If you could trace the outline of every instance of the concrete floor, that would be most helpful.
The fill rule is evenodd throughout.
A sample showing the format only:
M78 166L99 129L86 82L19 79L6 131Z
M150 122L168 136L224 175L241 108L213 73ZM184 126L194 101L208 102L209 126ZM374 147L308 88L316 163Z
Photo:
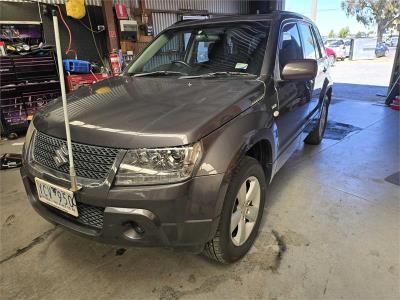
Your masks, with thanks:
M377 94L386 95L387 91L387 86L390 80L396 48L391 47L388 57L382 57L371 60L361 60L353 61L346 59L343 61L337 61L331 70L331 74L334 82L334 88L335 98L339 99L354 100L352 99L367 101L384 101L384 98L377 96Z
M182 299L263 298L274 299L293 298L400 299L400 187L383 179L399 170L399 113L384 107L366 102L334 100L330 109L330 120L347 123L362 128L339 141L325 139L320 146L300 146L294 156L282 169L272 183L258 240L247 257L238 263L228 266L217 265L200 256L163 249L129 249L125 252L74 235L48 223L38 216L29 205L17 170L0 171L0 204L1 245L0 258L0 294L2 299L28 298L67 299L77 298L86 299ZM1 152L16 152L21 147L18 140L1 144Z

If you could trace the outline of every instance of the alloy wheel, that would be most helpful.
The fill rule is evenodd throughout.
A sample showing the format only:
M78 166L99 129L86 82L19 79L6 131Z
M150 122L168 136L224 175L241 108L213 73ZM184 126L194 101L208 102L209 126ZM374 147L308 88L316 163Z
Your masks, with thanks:
M260 184L257 178L253 176L249 176L242 184L239 190L234 203L231 216L230 228L231 240L235 246L241 246L246 242L253 230L259 213L261 192Z
M324 132L326 124L327 118L327 106L326 101L322 106L321 111L319 123L319 129L318 127L319 133L319 137L320 135L321 139Z

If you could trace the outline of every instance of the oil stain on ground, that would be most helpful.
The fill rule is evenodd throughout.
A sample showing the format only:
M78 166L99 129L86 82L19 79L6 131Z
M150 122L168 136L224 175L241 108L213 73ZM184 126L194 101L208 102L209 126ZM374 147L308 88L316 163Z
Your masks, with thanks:
M309 241L306 237L301 234L298 233L291 230L286 230L288 231L283 232L282 237L283 242L287 245L300 246L309 246L310 242Z
M219 274L207 278L196 288L188 290L177 289L167 285L157 289L159 293L159 298L163 300L176 300L182 297L188 297L196 295L210 293L216 290L224 282L232 280L240 284L242 283L242 278L237 274L248 274L256 270L276 272L279 267L282 255L286 249L285 243L281 235L275 231L270 232L260 232L256 241L250 252L239 262L238 262L228 271L225 269ZM197 277L194 281L194 274L193 277L188 280L192 283L199 281Z

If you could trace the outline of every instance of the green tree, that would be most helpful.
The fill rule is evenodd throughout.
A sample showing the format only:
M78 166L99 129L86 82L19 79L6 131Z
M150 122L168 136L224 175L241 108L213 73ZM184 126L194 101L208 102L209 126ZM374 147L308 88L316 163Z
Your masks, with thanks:
M357 21L367 26L376 25L377 27L377 34L378 42L381 42L385 29L393 25L393 23L400 15L400 0L344 0L341 4L342 9L345 11L348 16L356 16Z
M334 34L333 28L328 34L328 38L334 38L335 36L335 32Z
M349 26L345 27L341 29L340 30L338 34L339 37L342 38L346 38L348 35L350 31L349 27L347 27Z
M360 31L356 33L355 37L358 38L362 38L367 37L367 34L364 32L362 32Z

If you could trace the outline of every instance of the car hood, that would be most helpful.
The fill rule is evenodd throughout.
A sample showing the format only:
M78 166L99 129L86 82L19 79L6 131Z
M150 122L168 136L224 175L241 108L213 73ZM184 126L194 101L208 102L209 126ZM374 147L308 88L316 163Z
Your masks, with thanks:
M260 80L239 78L209 79L178 79L174 77L134 77L118 76L97 83L89 87L83 87L67 96L69 116L72 140L76 142L109 147L128 148L175 146L193 143L224 124L248 108L264 94L264 83ZM36 115L33 121L36 129L46 134L66 139L62 103L61 99L57 99Z

